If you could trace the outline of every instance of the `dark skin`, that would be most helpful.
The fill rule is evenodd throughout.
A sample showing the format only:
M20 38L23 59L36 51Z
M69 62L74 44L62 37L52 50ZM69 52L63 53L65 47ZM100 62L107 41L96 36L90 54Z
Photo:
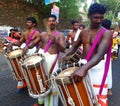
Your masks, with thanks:
M73 23L75 24L71 27L73 27L73 31L69 32L67 36L66 41L68 44L69 38L71 38L72 44L73 46L74 42L74 39L77 31L79 27L79 23Z
M35 23L32 23L29 19L26 23L26 24L28 28L29 29L25 32L24 33L21 38L18 42L12 43L8 45L8 48L10 48L14 45L15 46L21 46L21 44L26 42L28 39L30 35L33 31L34 29L35 31ZM35 35L33 35L31 40L29 44L23 48L23 52L26 54L29 48L30 50L32 48L39 42L40 38L40 34L38 31L33 34Z
M53 17L49 17L51 18L48 18L48 22L47 23L49 30L46 32L42 32L40 35L40 43L39 48L40 48L44 49L46 45L51 38L52 42L52 43L47 52L51 53L52 54L57 54L60 50L60 52L64 52L65 50L66 43L65 42L65 38L63 34L64 33L59 32L56 37L55 35L54 37L54 32L58 30L56 30L56 25L57 25L56 21Z
M79 37L77 41L73 46L72 48L68 50L68 52L63 55L62 60L62 61L66 59L66 56L73 54L82 43L83 45L83 53L82 57L84 60L87 55L93 43L96 36L102 27L101 26L102 20L103 22L103 16L105 15L101 14L96 14L98 13L94 14L90 16L89 15L91 26L90 24L90 28L86 29L81 32ZM84 65L79 69L74 72L71 76L71 78L75 80L75 81L79 81L84 77L85 77L86 74L90 68L96 65L103 59L104 59L104 55L107 53L110 43L112 40L112 35L110 31L108 30L104 32L95 49L93 52L91 59Z

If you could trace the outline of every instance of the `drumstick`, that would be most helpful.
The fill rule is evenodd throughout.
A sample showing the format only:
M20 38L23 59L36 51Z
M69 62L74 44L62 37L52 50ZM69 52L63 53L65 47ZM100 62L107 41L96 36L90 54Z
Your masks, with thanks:
M56 78L51 78L45 81L45 83L46 83L51 80L55 79Z

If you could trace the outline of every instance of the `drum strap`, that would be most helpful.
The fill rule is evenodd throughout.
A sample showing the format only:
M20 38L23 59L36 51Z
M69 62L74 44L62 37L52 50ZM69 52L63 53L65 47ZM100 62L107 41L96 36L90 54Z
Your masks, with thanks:
M51 38L45 47L44 52L45 54L48 50L52 42ZM58 30L57 32L56 30L53 35L56 36L59 34Z
M106 30L105 28L102 28L99 32L94 41L92 46L89 51L86 57L86 60L89 61L96 46L98 42L102 35Z
M108 47L107 58L106 59L104 72L103 79L102 80L100 89L99 94L101 95L103 88L104 84L106 80L107 75L109 67L110 61L111 51L112 43L111 41L109 48ZM94 45L93 44L89 51L88 55L86 56L86 60L89 61L92 55L93 51L94 50L96 46L98 41L103 34L107 29L103 28L104 29L101 29L94 41L94 44L93 42Z
M33 31L30 35L26 43L26 45L27 47L30 42L33 36L37 30L33 30Z

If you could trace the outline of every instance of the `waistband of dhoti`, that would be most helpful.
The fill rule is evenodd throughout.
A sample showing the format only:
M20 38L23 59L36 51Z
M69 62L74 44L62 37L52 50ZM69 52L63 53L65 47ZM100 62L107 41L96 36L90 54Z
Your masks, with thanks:
M93 84L93 87L98 88L102 87L100 86L102 85ZM104 84L103 88L107 88L108 86L108 84Z
M39 53L46 55L44 56L48 56L55 55L56 56L58 54L52 54L48 52L44 53L44 51L45 50L41 49L40 48Z
M106 99L107 97L107 95L97 95L97 98L102 99Z

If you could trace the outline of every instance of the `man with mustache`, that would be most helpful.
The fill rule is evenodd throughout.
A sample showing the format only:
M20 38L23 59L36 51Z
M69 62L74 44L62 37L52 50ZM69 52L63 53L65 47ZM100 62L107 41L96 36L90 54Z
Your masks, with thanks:
M39 49L38 52L39 53L43 54L45 58L45 62L47 71L47 74L48 72L51 77L52 75L59 67L58 63L58 59L60 54L60 52L64 52L65 50L66 44L64 35L56 29L57 22L56 20L56 16L54 15L50 15L47 19L47 32L41 32L40 37ZM38 99L38 103L33 105L34 106L58 106L58 92L55 87L53 83L51 83L52 85L52 89L51 91L47 96L43 97L39 97Z
M13 42L8 45L8 48L13 48L14 50L14 46L16 49L16 45L18 47L24 48L23 49L24 54L32 54L36 52L37 43L39 42L40 38L40 32L35 28L37 24L37 22L35 18L33 17L28 17L26 21L27 29L22 35L19 41L17 42ZM24 80L20 80L22 81L18 81L16 92L18 93L23 90L23 89L27 87L27 86Z

